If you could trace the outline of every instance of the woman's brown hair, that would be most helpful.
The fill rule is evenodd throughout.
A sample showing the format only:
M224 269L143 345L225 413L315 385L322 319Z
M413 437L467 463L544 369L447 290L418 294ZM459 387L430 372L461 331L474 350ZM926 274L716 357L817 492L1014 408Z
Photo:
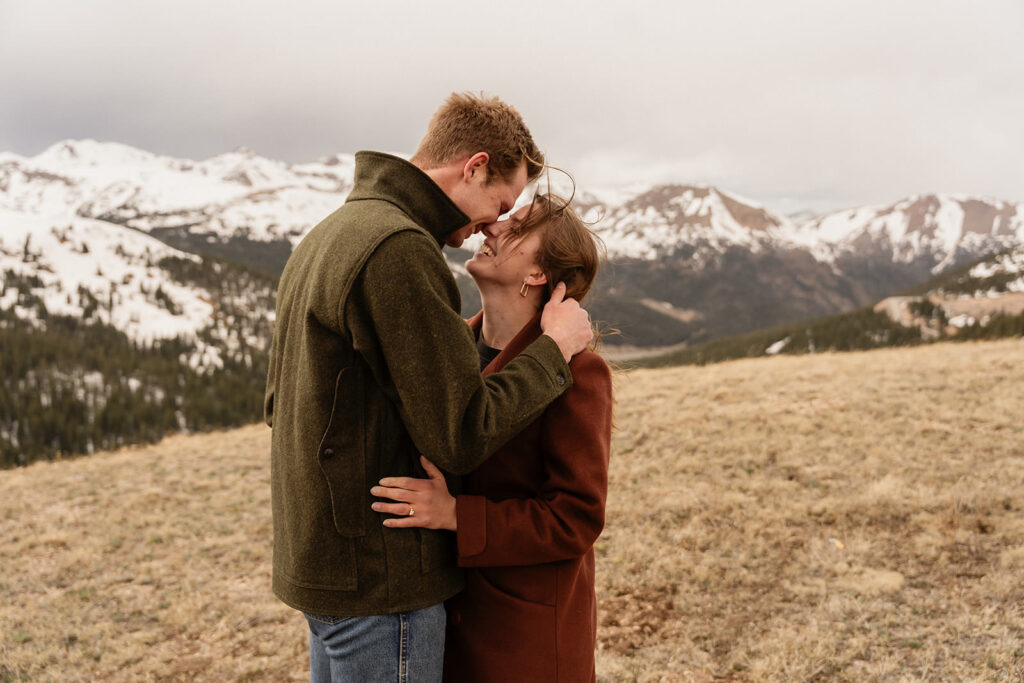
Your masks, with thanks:
M547 282L542 299L546 302L554 288L560 281L566 284L565 296L581 301L587 296L595 279L604 246L600 239L580 217L571 205L571 201L552 193L536 194L527 218L517 228L515 237L517 241L536 231L540 230L540 242L537 253L536 262L546 276Z

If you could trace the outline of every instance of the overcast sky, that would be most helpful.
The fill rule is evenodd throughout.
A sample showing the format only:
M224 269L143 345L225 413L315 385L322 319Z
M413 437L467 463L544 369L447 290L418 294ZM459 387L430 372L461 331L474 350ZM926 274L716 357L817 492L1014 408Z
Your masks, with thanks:
M573 170L582 186L671 181L716 184L781 211L818 210L893 200L917 192L961 192L1024 201L1024 3L1020 0L678 0L663 2L516 2L253 0L0 0L0 149L33 156L57 140L86 137L117 141L171 155L202 159L244 145L268 157L294 162L366 148L412 153L439 101L455 89L496 93L519 108L550 161Z

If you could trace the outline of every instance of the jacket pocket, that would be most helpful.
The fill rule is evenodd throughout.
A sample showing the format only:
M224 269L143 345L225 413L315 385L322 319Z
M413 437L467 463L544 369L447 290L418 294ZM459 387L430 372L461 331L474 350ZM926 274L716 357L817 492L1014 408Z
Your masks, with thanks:
M476 569L482 579L493 588L515 599L531 603L555 606L557 596L557 566L551 563L534 565L482 567Z
M480 668L479 680L553 681L561 680L558 675L559 653L556 607L525 601L508 593L491 583L478 572L471 569L466 573L466 588L459 597L458 606L448 610L453 624L446 634L452 645L453 654L468 655L472 668ZM573 680L590 680L580 677Z
M291 557L287 567L275 568L275 575L279 572L292 586L309 589L331 591L353 591L358 589L358 575L355 545L357 541L350 538L338 538L329 526L306 525L297 531L293 542L281 541L275 548L275 554Z
M370 503L365 471L365 431L362 388L357 367L348 367L341 370L336 379L331 415L321 440L317 457L330 494L334 525L339 534L349 539L366 535L366 518Z

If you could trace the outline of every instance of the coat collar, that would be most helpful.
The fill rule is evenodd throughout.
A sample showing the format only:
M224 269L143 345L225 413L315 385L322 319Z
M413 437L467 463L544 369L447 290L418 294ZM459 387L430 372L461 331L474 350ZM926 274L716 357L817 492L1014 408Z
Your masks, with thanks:
M450 233L467 225L471 221L429 176L413 164L399 157L383 153L370 151L359 151L355 156L354 187L345 202L373 199L386 201L395 205L431 234L441 247Z
M526 324L491 363L481 372L485 376L500 371L503 367L536 340L542 333L540 322L542 313L538 312L531 321ZM483 311L481 311L467 321L475 336L479 335L482 325Z

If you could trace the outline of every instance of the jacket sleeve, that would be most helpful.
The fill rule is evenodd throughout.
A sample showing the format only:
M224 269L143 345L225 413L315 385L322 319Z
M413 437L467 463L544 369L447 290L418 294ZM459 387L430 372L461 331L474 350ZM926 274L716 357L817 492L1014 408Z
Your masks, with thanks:
M460 314L460 296L450 270L433 239L416 231L404 231L387 238L374 252L353 285L344 313L347 328L352 331L354 349L367 359L379 385L390 391L411 439L420 452L446 471L461 475L472 470L542 413L545 407L573 384L570 370L555 342L544 334L500 372L482 379L473 335Z
M464 567L515 566L538 564L579 557L589 550L599 535L604 524L612 418L612 390L610 369L597 354L587 354L573 358L574 387L553 403L544 416L542 446L545 450L546 478L536 498L491 500L482 496L462 495L456 497L458 564Z

